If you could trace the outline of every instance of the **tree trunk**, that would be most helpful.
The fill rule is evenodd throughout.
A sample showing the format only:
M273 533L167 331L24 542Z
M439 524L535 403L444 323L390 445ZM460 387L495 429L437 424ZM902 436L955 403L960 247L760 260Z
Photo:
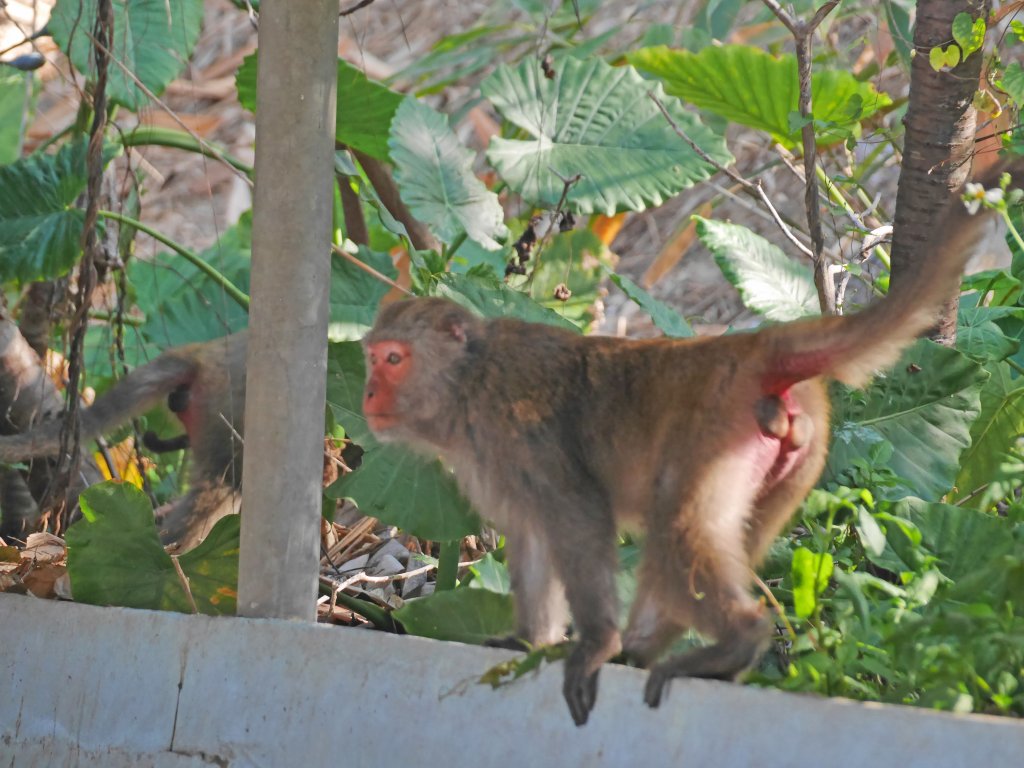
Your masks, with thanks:
M973 18L988 15L989 0L919 0L914 35L915 56L912 63L908 110L905 118L906 136L894 218L894 233L891 260L893 281L914 280L927 265L929 247L938 222L936 218L951 193L969 178L977 116L971 101L978 85L983 55L978 51L950 71L934 71L929 62L929 52L933 47L953 45L952 22L957 13L967 12ZM957 299L954 295L949 301L933 337L949 345L955 340Z

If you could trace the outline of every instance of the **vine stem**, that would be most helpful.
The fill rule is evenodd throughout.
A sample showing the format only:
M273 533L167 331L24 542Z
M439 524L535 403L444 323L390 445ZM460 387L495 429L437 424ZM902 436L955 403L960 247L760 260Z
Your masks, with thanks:
M230 297L245 310L249 309L250 300L248 295L236 286L225 276L208 262L198 255L140 221L119 213L107 210L99 210L98 215L137 229L170 248L195 266L221 286Z

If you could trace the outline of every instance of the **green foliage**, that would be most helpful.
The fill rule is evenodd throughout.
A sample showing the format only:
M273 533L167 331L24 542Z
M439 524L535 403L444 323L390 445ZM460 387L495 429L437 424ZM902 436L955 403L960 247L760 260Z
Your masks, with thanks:
M159 96L188 60L199 36L203 15L203 0L176 0L172 9L165 0L112 0L114 23L111 54L124 68L112 63L108 70L108 96L111 101L136 112L151 105L151 98L135 83L136 79L153 94ZM96 0L59 0L53 10L48 26L55 40L81 73L94 73L91 36L96 12Z
M1000 465L1013 459L1011 452L1015 447L1017 439L1024 434L1024 385L1019 378L1012 377L1007 366L991 366L991 375L980 392L980 414L971 426L971 443L961 457L959 471L956 478L957 493L953 497L966 503L968 495L981 489L998 474ZM995 500L986 493L975 497L972 505L982 509L988 508Z
M604 273L602 266L608 259L606 249L597 236L588 229L579 229L555 235L540 255L535 256L534 268L529 278L518 276L509 277L508 283L512 288L522 290L536 302L585 329L593 319L593 309ZM563 283L572 294L568 300L562 301L554 297L555 288Z
M394 614L409 633L430 638L476 644L482 644L488 639L510 635L515 629L512 596L484 589L470 589L463 588L432 593L427 597L408 602Z
M876 502L869 492L837 486L828 492L816 491L805 505L795 535L774 550L777 577L773 591L794 623L798 636L754 675L755 681L792 690L808 690L869 700L919 704L942 709L1024 714L1024 690L1020 685L1024 664L1024 531L1022 523L958 507L909 499L896 503Z
M75 600L84 603L191 612L192 607L177 570L159 540L153 521L153 508L146 496L134 486L109 481L88 488L80 497L84 520L67 531L68 571ZM229 515L218 522L202 544L178 559L196 608L200 613L234 615L236 606L239 528L237 515Z
M364 73L344 60L339 58L337 76L337 114L335 135L338 142L383 161L389 160L387 139L393 117L404 97L382 85L368 79ZM252 112L256 112L257 54L253 53L244 60L236 75L239 103Z
M31 86L32 80L30 74L18 72L5 72L0 69L0 165L14 162L20 156L22 135L22 113L27 97L29 105L34 104L35 99Z
M535 61L527 60L515 68L501 66L481 84L481 91L508 122L525 132L530 138L492 138L487 157L509 185L529 203L546 208L555 207L563 197L565 179L583 175L567 192L567 204L579 213L637 211L659 205L682 190L709 177L713 169L677 136L648 94L658 98L679 127L714 160L726 166L733 161L722 139L704 126L676 100L665 96L658 85L645 83L631 67L612 67L597 59L565 59L558 64L554 79L546 79Z
M85 160L87 141L82 137L66 144L54 155L35 154L0 168L0 261L4 266L3 277L21 282L49 279L65 274L75 263L80 253L79 241L84 219L84 211L74 205L76 198L84 191L87 181ZM105 150L105 158L108 162L117 151L111 144Z
M1020 105L1024 104L1024 66L1019 62L1011 62L1006 68L1000 82L1000 87L1006 90L1016 104Z
M655 325L669 337L678 338L686 338L694 336L694 332L688 323L673 310L665 304L656 299L627 277L613 273L608 270L609 277L627 296L650 316Z
M447 298L487 318L512 317L531 322L538 322L576 331L580 330L558 313L535 302L523 293L514 290L493 275L440 273L430 276L428 285L424 288L427 294Z
M329 340L334 341L351 341L360 339L371 325L381 298L390 290L389 286L343 258L336 257L332 263L330 297ZM360 246L356 251L357 258L380 273L392 279L397 278L397 272L389 256Z
M745 227L694 216L697 223L697 235L712 254L727 280L737 288L746 306L773 321L788 321L819 313L818 300L810 268L790 259L778 248Z
M936 46L929 51L929 62L932 68L938 71L944 68L952 68L964 61L972 54L982 48L986 31L986 23L983 17L972 19L968 13L959 13L954 18L951 31L955 44L944 47Z
M126 269L136 305L146 318L141 328L144 337L165 346L173 346L218 338L246 327L249 314L226 294L224 289L195 264L172 252L161 252L148 261L132 260ZM219 240L199 256L243 291L248 291L251 253L252 217L247 211L236 224L223 232Z
M472 170L473 154L462 146L449 126L447 118L421 102L408 98L397 109L392 125L389 146L403 200L418 219L428 225L433 233L444 243L450 245L459 237L465 235L488 248L498 248L496 238L503 238L507 233L503 220L504 214L496 195L474 176Z
M980 411L980 394L988 375L983 368L955 350L923 340L913 345L891 371L876 378L865 390L857 391L836 386L833 401L833 435L825 477L837 481L876 445L886 442L893 447L889 465L900 481L883 492L891 499L912 495L935 501L950 489L959 470L960 455L971 444L970 427Z
M708 46L698 53L681 50L671 50L662 46L637 50L627 55L627 60L641 71L662 81L668 93L735 122L768 132L784 146L793 147L800 143L799 124L794 125L789 117L799 109L799 87L796 58L792 54L775 57L750 45ZM871 84L858 81L847 71L816 68L812 75L813 108L816 125L821 126L817 139L820 146L844 140L850 135L857 135L860 123L893 103L888 96L875 90Z

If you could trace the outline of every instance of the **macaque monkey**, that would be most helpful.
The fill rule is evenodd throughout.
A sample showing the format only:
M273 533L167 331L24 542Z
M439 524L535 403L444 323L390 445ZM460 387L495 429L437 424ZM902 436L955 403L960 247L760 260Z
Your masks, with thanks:
M185 428L185 434L166 440L148 433L143 443L157 446L154 450L175 450L190 446L192 451L189 493L163 514L163 540L186 550L199 542L221 515L238 510L234 490L240 486L242 421L244 411L246 334L242 332L217 340L174 348L132 371L80 413L80 430L82 441L107 433L159 404L164 398ZM11 463L59 453L61 421L46 422L24 433L0 437L0 462Z
M571 610L575 643L565 665L563 692L575 723L584 724L595 703L599 668L620 652L651 670L643 698L656 708L672 677L732 678L756 662L768 642L770 623L761 604L751 595L752 570L821 475L829 439L828 380L858 387L896 360L903 349L935 322L941 306L957 289L971 227L962 203L955 201L944 218L954 222L924 274L894 286L891 296L852 316L812 318L721 337L641 340L581 336L556 328L508 319L485 320L441 298L414 299L385 306L363 344L368 368L362 408L372 431L382 441L403 443L446 460L474 507L507 534L519 638L535 645L562 640ZM637 593L627 628L620 636L615 582L616 532L619 527L647 529ZM664 660L662 652L687 628L695 628L714 643Z

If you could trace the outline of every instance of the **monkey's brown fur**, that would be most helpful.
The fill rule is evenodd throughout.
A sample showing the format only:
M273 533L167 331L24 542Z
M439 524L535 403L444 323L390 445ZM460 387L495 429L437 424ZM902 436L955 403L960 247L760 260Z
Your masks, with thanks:
M244 411L246 334L242 332L218 340L174 348L128 374L80 414L81 440L88 440L110 431L156 406L167 397L172 399L172 408L185 427L192 454L189 493L164 514L162 535L166 543L175 543L181 549L188 549L200 541L219 516L234 510L234 502L225 498L240 485L242 420ZM59 452L61 421L44 423L25 433L0 438L0 462L16 462Z
M896 285L890 297L853 316L814 318L724 337L641 341L579 336L563 330L507 319L485 321L445 299L416 299L385 306L364 343L369 367L363 410L379 439L402 442L445 458L474 506L506 533L520 638L534 644L561 640L571 608L576 641L565 667L564 694L576 724L584 724L595 702L598 668L621 650L651 669L644 700L657 707L669 679L680 676L731 678L757 660L768 637L768 619L750 591L752 570L821 474L829 437L828 379L859 387L895 360L905 346L934 323L939 307L956 291L971 228L958 200L945 218L953 220L935 262L918 282ZM614 575L616 528L641 527L648 531L635 602L626 632L620 637ZM716 643L659 661L668 644L692 626Z

